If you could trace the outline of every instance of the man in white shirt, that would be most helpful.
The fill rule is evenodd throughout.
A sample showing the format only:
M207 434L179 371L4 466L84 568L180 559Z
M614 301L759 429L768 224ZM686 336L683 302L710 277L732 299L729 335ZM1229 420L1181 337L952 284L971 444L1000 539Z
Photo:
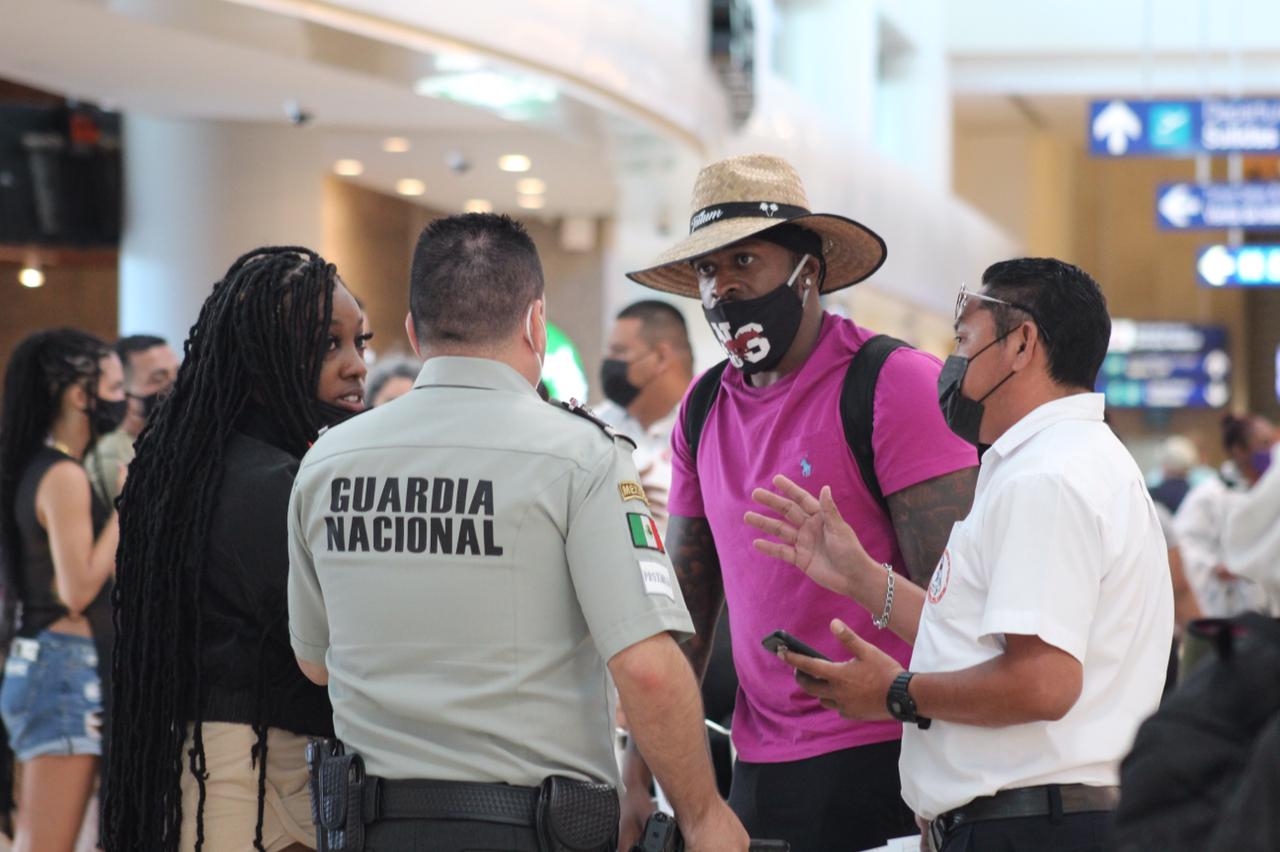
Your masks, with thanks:
M613 416L602 412L601 417L637 443L633 455L653 518L665 536L667 518L666 503L671 481L671 431L676 421L679 404L692 379L693 359L685 321L679 310L669 303L657 300L645 300L631 304L619 313L609 334L606 356L601 365L601 386L606 399L616 407Z
M1204 616L1228 618L1249 611L1272 612L1278 601L1270 601L1265 589L1232 568L1227 557L1224 536L1229 517L1244 502L1269 462L1275 427L1263 417L1250 414L1240 416L1229 414L1222 419L1222 444L1228 457L1219 474L1200 483L1189 492L1175 515L1175 525L1185 562L1187 578L1194 588Z
M1107 348L1111 324L1099 285L1081 269L1053 259L1022 259L995 264L984 273L981 292L961 293L956 312L956 349L939 377L939 401L950 428L984 450L973 508L952 533L927 590L893 580L894 571L871 560L825 490L816 498L784 478L775 479L783 494L757 490L756 499L781 517L750 513L747 521L778 539L757 541L759 549L797 565L818 583L848 595L868 609L876 622L915 644L909 672L834 619L832 629L853 657L846 662L823 662L782 650L801 687L847 718L902 720L905 724L900 765L904 796L939 850L1100 850L1118 795L1118 767L1142 721L1157 708L1174 621L1167 552L1156 514L1137 465L1103 420L1104 397L1091 391Z

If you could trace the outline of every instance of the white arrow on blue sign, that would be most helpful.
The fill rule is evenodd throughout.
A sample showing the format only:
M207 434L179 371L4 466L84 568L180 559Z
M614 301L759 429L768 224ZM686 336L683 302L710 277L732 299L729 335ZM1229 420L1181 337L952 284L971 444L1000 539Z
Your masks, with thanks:
M1171 156L1188 157L1203 153L1280 153L1280 99L1254 98L1250 99L1226 99L1153 101L1117 99L1091 102L1089 122L1089 142L1091 155L1109 157L1136 156Z
M1280 228L1280 182L1254 182L1229 184L1200 184L1182 183L1162 184L1158 189L1156 199L1157 222L1160 227L1167 230L1245 228Z
M1196 263L1197 273L1204 283L1214 287L1267 287L1280 286L1280 245L1249 245L1239 246L1211 245L1200 250Z

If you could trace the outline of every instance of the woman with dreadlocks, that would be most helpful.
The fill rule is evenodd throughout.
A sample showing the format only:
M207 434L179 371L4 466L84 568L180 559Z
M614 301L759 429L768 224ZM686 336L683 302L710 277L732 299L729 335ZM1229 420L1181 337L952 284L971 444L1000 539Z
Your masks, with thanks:
M287 621L287 504L300 458L321 430L363 409L364 347L368 338L357 302L325 259L304 248L258 248L237 260L207 298L185 344L185 357L172 391L144 427L120 503L121 533L116 600L115 719L104 806L104 839L107 850L298 850L315 847L304 754L306 736L332 736L332 711L326 691L304 679L290 646Z
M94 439L119 425L125 406L123 374L119 359L100 339L73 328L35 332L14 349L6 371L0 425L0 552L6 609L15 608L16 635L9 650L0 696L0 708L16 759L24 764L15 839L17 849L72 850L84 816L102 755L102 687L112 648L110 589L119 530L114 510L95 499L81 460Z

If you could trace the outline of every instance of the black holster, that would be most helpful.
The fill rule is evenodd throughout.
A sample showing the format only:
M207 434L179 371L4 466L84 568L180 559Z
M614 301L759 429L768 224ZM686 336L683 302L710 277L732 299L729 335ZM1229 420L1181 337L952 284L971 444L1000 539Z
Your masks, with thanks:
M309 781L312 818L316 828L317 852L361 852L364 844L364 830L363 807L365 780L365 768L360 754L347 754L340 740L316 738L308 741L306 755L310 776Z
M562 776L548 776L539 786L535 829L543 852L610 852L616 848L620 814L620 805L616 788L607 784L586 782Z

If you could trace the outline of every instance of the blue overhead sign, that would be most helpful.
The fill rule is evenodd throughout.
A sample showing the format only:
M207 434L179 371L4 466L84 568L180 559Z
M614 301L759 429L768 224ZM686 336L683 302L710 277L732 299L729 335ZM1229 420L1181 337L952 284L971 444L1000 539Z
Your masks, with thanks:
M1160 227L1167 230L1245 228L1280 228L1280 183L1264 183L1210 184L1174 183L1161 185L1157 193L1157 221Z
M1164 156L1189 157L1204 153L1280 153L1280 99L1255 98L1245 99L1145 101L1110 100L1091 102L1089 129L1091 155L1110 157L1135 156Z
M1240 246L1212 245L1201 249L1197 257L1196 270L1202 282L1213 287L1271 287L1280 286L1280 245L1244 245Z
M1117 318L1113 323L1110 343L1095 389L1105 395L1108 405L1116 407L1141 408L1221 407L1229 401L1231 364L1227 349L1226 328L1175 322L1141 322Z

